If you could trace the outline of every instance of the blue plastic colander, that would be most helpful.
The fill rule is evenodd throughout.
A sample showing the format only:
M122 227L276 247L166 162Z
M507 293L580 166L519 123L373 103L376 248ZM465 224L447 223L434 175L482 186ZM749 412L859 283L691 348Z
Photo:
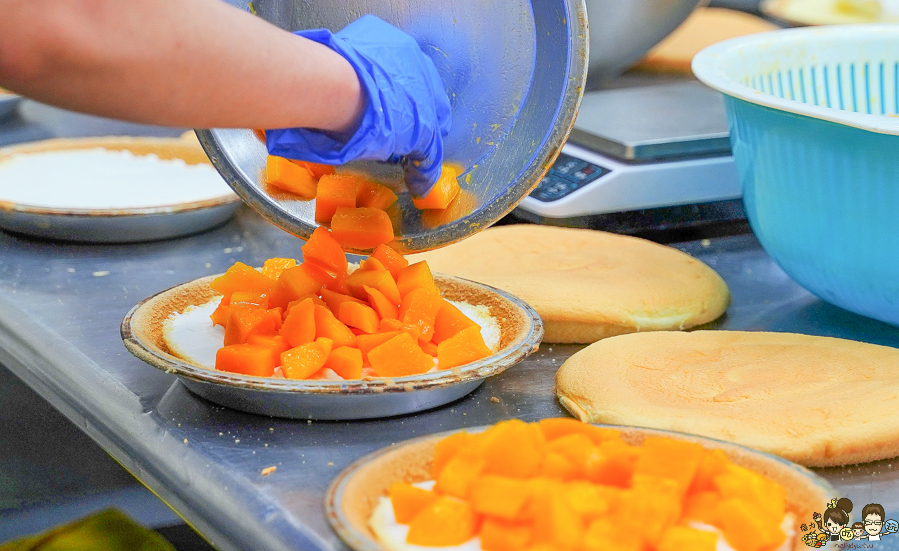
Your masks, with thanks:
M857 313L899 326L899 25L857 25L783 30L728 40L705 49L693 59L693 71L700 80L724 94L731 141L750 225L764 248L792 278L822 299Z

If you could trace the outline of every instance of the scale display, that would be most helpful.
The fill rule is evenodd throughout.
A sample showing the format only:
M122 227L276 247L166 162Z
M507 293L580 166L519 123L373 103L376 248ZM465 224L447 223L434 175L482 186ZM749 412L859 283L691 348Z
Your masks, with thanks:
M565 153L561 153L554 164L535 189L531 192L530 197L542 202L552 202L566 196L609 173L609 169L574 157Z

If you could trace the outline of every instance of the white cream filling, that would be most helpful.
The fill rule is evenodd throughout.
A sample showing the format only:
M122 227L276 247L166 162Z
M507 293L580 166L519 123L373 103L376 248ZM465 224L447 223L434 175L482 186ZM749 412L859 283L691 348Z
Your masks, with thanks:
M182 313L172 313L163 323L163 334L167 345L176 356L210 369L214 369L216 353L224 344L224 329L220 326L213 326L210 317L221 301L221 297L216 297L202 305L190 306ZM487 347L496 352L499 348L501 334L498 322L491 316L487 307L482 305L473 305L463 302L449 301L467 316L481 326L481 333ZM326 370L324 380L343 380L340 376L330 370ZM279 368L273 377L283 378Z
M445 551L482 551L479 538L475 537L461 545L444 547L430 547L407 544L406 539L410 526L397 523L390 498L385 496L380 498L369 520L369 525L381 544L389 551L427 551L438 549ZM795 536L795 516L791 513L787 513L781 525L782 529L787 536L783 544L772 551L789 551L792 547L793 540ZM690 522L689 526L696 529L714 532L718 535L716 551L736 551L729 544L720 530L713 526L697 522ZM434 481L426 481L412 485L427 490L433 489Z
M126 209L160 207L213 199L234 194L212 166L206 163L191 165L180 159L164 160L153 154L139 156L127 151L112 151L100 148L15 154L0 162L0 200L36 207L67 209Z

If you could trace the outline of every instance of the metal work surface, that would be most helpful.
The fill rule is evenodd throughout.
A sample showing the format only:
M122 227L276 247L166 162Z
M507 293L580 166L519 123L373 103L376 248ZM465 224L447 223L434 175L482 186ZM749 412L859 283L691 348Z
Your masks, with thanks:
M465 398L433 411L385 420L353 422L312 422L275 419L227 410L194 396L174 377L141 362L126 351L119 336L119 324L132 305L161 290L201 276L222 272L236 260L257 266L270 256L299 256L301 243L244 208L236 218L221 228L189 238L136 245L64 245L0 234L0 360L179 512L220 549L260 551L282 549L325 550L347 549L326 524L322 496L332 478L353 460L389 444L434 432L493 423L513 416L528 420L565 414L553 397L553 374L560 364L580 347L548 345L518 365L493 378ZM750 235L683 244L681 248L711 264L729 282L734 302L716 328L787 331L846 337L899 347L899 329L856 316L823 303L798 287L763 253ZM858 467L817 470L857 504L880 502L888 512L899 509L899 466L888 460ZM276 465L276 472L262 477L261 470Z

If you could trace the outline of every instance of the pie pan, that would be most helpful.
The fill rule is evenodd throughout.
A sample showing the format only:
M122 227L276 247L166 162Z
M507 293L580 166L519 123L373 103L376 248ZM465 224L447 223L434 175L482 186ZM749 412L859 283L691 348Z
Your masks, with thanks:
M431 480L431 465L436 445L442 439L461 430L480 432L489 427L478 427L445 432L413 439L381 449L352 463L333 480L326 494L325 501L326 515L335 532L355 551L384 551L367 523L379 500L394 482L416 483ZM836 492L828 482L811 471L779 457L727 442L677 432L626 426L596 425L620 430L622 441L639 446L647 436L662 436L698 443L708 449L721 449L733 463L757 472L782 485L786 490L787 511L795 514L796 530L790 549L797 551L804 548L799 525L825 504Z
M29 205L0 199L0 229L44 238L75 242L114 243L151 241L194 234L224 223L231 217L242 203L236 194L228 192L220 196L196 201L169 203L163 198L158 206L123 208L64 208ZM0 148L0 162L11 155L57 151L101 148L111 151L128 151L139 156L154 154L161 159L181 159L190 164L209 164L209 160L191 133L181 138L161 138L116 136L91 138L53 139Z
M543 324L538 314L523 301L498 289L459 278L435 274L435 281L446 299L487 306L501 328L500 350L488 357L457 368L412 376L341 381L313 381L255 377L213 370L174 355L165 342L162 323L172 314L184 312L188 307L206 304L218 294L208 286L217 276L210 276L191 281L162 292L139 303L125 317L120 328L125 347L138 358L162 370L176 374L187 388L201 397L230 408L270 416L304 419L329 420L366 419L405 414L430 409L453 401L473 391L488 377L501 372L537 350L543 333Z

